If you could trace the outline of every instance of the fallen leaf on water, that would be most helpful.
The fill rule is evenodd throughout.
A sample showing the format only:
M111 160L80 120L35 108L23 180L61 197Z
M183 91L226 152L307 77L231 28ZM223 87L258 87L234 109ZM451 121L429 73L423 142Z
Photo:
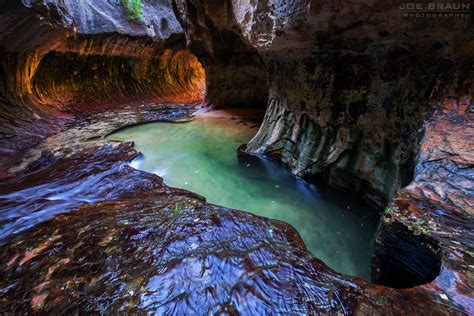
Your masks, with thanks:
M109 235L105 237L99 242L100 247L101 246L105 246L113 240L113 237Z
M20 262L19 264L20 266L27 262L38 255L44 250L50 246L53 242L62 237L60 236L62 235L53 235L52 237L45 241L36 248L31 251L25 251L24 256L24 257Z
M20 266L27 262L36 256L38 254L34 251L26 251L24 255L24 257L20 262L19 264Z

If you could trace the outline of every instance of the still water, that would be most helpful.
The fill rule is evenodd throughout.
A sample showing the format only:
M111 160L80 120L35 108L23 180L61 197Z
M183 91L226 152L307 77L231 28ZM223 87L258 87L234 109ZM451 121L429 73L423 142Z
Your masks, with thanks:
M378 221L378 217L358 200L344 193L310 185L294 176L277 163L261 158L238 158L236 151L240 145L249 141L258 131L256 124L223 118L200 118L188 123L151 123L128 128L111 135L108 139L135 142L135 147L144 155L131 163L134 168L154 173L162 177L167 185L190 190L206 197L208 202L287 222L296 228L310 251L336 271L368 279L373 240Z

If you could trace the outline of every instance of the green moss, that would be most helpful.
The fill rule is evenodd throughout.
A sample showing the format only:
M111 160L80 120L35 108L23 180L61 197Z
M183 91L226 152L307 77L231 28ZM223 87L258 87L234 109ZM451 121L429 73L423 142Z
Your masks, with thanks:
M430 236L430 231L424 222L425 221L419 220L417 221L413 221L409 223L409 227L413 230L417 231L421 234L425 235L426 236Z
M385 215L383 216L390 217L391 217L391 209L389 208L387 208L385 209L383 214Z
M134 20L141 20L142 18L142 4L141 0L120 0L122 5L126 7L128 14L129 19Z
M174 213L178 213L180 210L180 208L178 204L175 204L175 206L173 210Z
M430 236L430 232L428 228L423 226L419 227L419 229L420 233L426 236Z

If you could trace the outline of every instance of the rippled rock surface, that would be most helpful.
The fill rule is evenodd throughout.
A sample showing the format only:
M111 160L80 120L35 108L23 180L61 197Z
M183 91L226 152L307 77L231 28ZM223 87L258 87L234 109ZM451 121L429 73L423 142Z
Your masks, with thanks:
M334 285L341 282L325 272L325 265L306 256L297 233L285 224L269 221L241 212L232 211L209 205L185 195L167 194L150 188L147 193L135 198L86 206L70 215L62 215L3 247L2 272L2 302L11 306L3 311L66 311L70 310L95 311L149 311L178 314L202 314L224 312L254 313L344 310Z
M204 0L145 2L146 14L138 21L132 21L124 7L112 6L110 1L0 0L0 248L0 313L77 311L140 312L253 314L258 313L307 314L327 313L360 314L473 314L473 139L472 20L406 20L398 15L397 3L377 1L354 3L343 0L321 3L303 1L212 2ZM131 169L126 163L138 155L130 143L109 143L100 138L122 126L151 120L189 118L190 108L155 106L158 101L185 103L203 100L208 106L261 105L270 97L266 118L258 136L247 146L249 153L271 155L284 162L293 173L311 180L318 176L333 185L360 192L377 208L389 203L377 233L372 275L378 286L336 273L308 253L296 232L287 224L211 205L192 193L165 187L159 177ZM171 76L160 76L165 69Z
M373 312L379 308L392 309L379 295L360 288L361 281L348 280L338 275L308 253L295 230L286 224L207 204L184 193L180 195L173 191L166 193L159 189L150 189L136 198L122 199L85 206L69 215L61 215L2 246L0 298L2 312L38 311L65 312L74 310L105 312L119 311L134 312L144 311L171 314L193 314L202 315L212 313L249 314L309 314L335 312L347 313L356 311ZM431 305L425 298L413 306L403 305L410 310L419 312ZM391 297L399 303L404 302L401 294ZM387 289L384 294L397 294ZM373 301L371 295L380 298Z
M111 312L115 311L184 314L230 313L253 314L258 313L309 314L333 312L348 313L372 313L376 311L420 313L428 309L434 313L456 310L434 302L426 289L398 290L372 285L360 279L340 275L310 254L296 231L289 224L207 204L203 198L187 191L166 187L158 176L133 169L126 163L138 155L129 143L107 142L99 138L121 126L144 120L180 120L189 118L191 108L164 107L153 110L105 113L90 117L73 128L49 138L35 149L40 157L25 164L20 176L1 185L0 191L8 194L1 196L2 210L11 210L9 215L2 213L2 223L11 223L17 232L0 241L0 312L57 312L80 311ZM38 223L28 230L11 215L23 208ZM64 215L53 214L57 209Z

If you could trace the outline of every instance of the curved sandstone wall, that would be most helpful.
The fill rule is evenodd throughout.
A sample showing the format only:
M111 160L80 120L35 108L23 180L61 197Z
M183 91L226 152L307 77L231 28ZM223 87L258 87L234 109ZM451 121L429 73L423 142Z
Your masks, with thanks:
M68 112L91 110L95 108L102 109L113 105L135 100L145 102L149 101L175 103L198 103L202 100L204 93L204 71L196 57L186 50L179 50L165 49L155 56L144 58L129 56L84 55L72 52L50 52L41 60L32 82L34 96L36 103L48 106L57 106Z
M153 3L144 2L141 16L137 19L131 19L128 10L118 2L102 1L88 2L66 1L19 1L0 1L0 124L0 144L2 154L0 160L0 177L6 177L22 152L52 132L56 131L73 118L73 114L84 114L109 108L133 104L137 106L152 103L202 103L205 91L205 72L197 58L185 46L185 40L180 26L173 13L170 0Z
M294 174L311 180L324 181L341 188L360 192L377 208L387 205L377 235L372 270L373 282L392 287L414 289L396 290L339 275L308 254L296 233L275 252L275 261L266 274L250 286L242 286L240 276L225 286L230 290L249 289L247 298L237 291L235 302L218 302L227 292L208 301L210 307L223 305L225 311L245 310L255 302L267 313L282 305L282 311L318 313L332 311L370 313L382 310L393 313L429 311L436 313L456 311L474 313L472 293L473 193L474 183L472 150L474 146L473 105L473 53L472 21L467 19L420 20L402 18L398 8L399 1L389 3L381 1L237 0L230 1L176 0L144 1L139 19L133 18L118 1L0 0L0 178L13 177L11 169L27 149L76 119L75 142L83 144L83 126L95 140L104 120L139 108L150 102L194 102L202 100L210 107L260 106L268 101L265 119L257 135L247 146L247 152L272 156L285 163ZM153 193L148 196L148 186L158 186L159 178L122 168L120 163L116 171L135 184L122 186L140 200L146 194L147 210L154 214L161 197ZM255 249L237 249L242 245L211 234L209 239L226 253L221 259L236 256L240 263L228 268L228 276L245 266L252 278L262 271L259 264L247 264L245 255ZM102 172L108 149L94 148L74 153L78 162L68 164L67 173ZM58 220L37 237L32 237L21 252L43 248L36 244L49 239L54 226L69 227ZM214 219L223 214L221 209L213 218L198 224L214 233L215 224L222 229L222 236L229 236L229 227ZM263 231L249 236L257 241L272 224L260 217L251 221ZM125 109L95 117L94 125L87 121L89 113L120 106ZM36 166L49 176L54 175L55 165L40 160ZM174 108L166 108L165 113L148 115L149 119L174 117ZM278 244L279 236L260 240L262 249ZM100 204L104 221L115 220L105 202ZM238 211L229 221L239 229L250 219L235 222L234 216L250 217ZM298 248L286 261L281 256L293 242ZM131 151L130 144L120 144L131 152L117 160L129 160L137 154ZM96 156L97 169L84 165L90 155ZM117 214L123 213L120 203L135 207L135 199L117 203ZM198 293L203 275L193 281L193 294ZM268 299L254 291L261 286L262 293L277 288ZM61 143L66 152L71 140L66 132ZM170 272L187 278L173 263ZM198 256L184 246L183 251L193 259ZM169 244L153 246L167 253ZM117 252L118 260L134 257ZM83 224L82 213L78 213L77 227ZM274 267L290 271L275 275ZM209 216L209 206L202 206L203 215ZM221 275L220 260L213 268ZM194 234L183 238L194 244ZM13 262L18 247L15 243L12 249ZM223 284L217 279L215 286L219 291ZM139 112L132 122L143 120ZM76 245L77 228L71 238ZM159 187L170 195L160 181Z
M343 189L357 191L377 210L386 207L376 238L376 247L372 263L372 279L376 283L398 288L419 287L446 298L462 309L472 312L472 257L474 201L474 162L468 148L474 148L473 110L474 100L474 45L472 18L433 18L429 19L405 17L399 6L405 2L329 0L319 1L296 0L226 1L217 15L206 0L176 0L176 13L186 21L184 29L192 52L197 54L212 44L216 30L222 30L226 24L244 40L247 49L259 54L265 65L269 91L266 115L258 133L247 145L247 153L270 156L283 162L294 174L313 181L322 181ZM202 21L210 21L221 28L202 28ZM226 98L225 93L215 98Z
M249 153L270 155L284 162L293 173L304 178L328 182L337 187L361 192L377 208L383 207L399 188L406 186L413 178L423 122L440 101L452 96L461 96L472 91L464 71L469 69L474 41L467 30L471 24L470 19L412 19L403 17L399 8L402 1L387 3L380 1L303 1L228 1L221 5L217 15L215 7L202 0L177 0L178 13L186 22L184 28L192 51L198 54L205 48L214 46L215 38L226 38L226 27L232 29L246 45L246 49L259 54L265 64L269 89L267 114L258 134L248 145ZM210 21L219 27L202 29L202 21ZM219 100L226 97L225 93L214 97Z

